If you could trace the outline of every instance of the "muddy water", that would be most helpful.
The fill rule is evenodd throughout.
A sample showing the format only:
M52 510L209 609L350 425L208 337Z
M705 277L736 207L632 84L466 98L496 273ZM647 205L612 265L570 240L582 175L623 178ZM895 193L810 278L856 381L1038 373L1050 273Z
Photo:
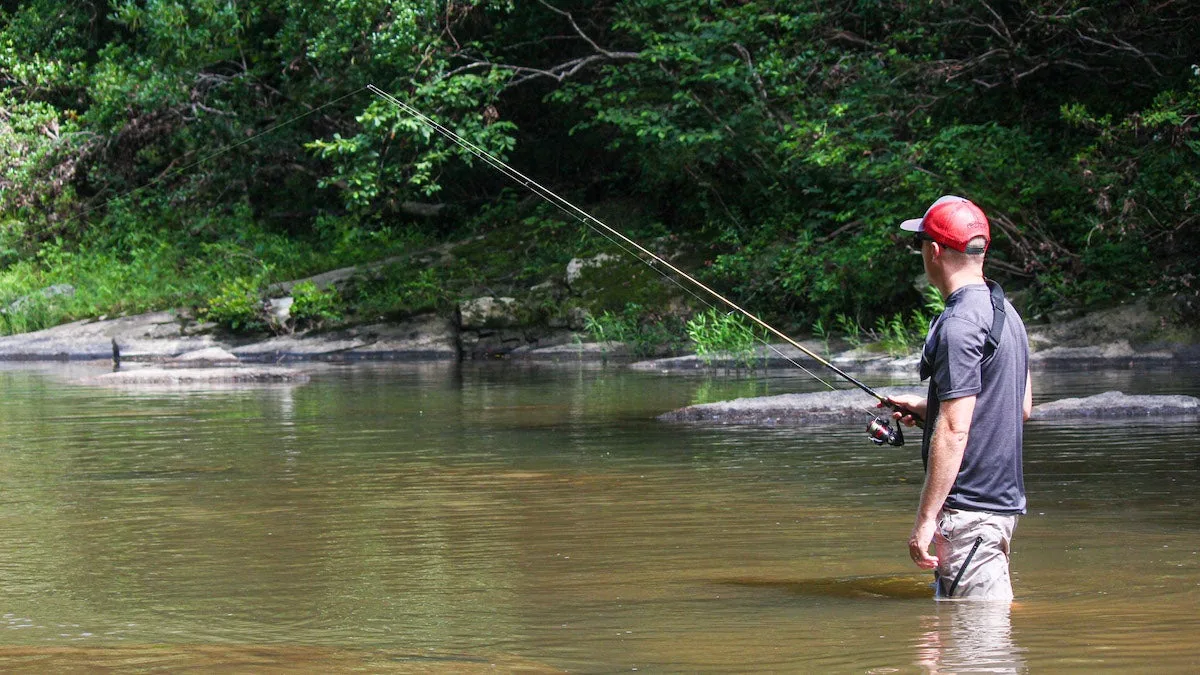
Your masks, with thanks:
M71 385L88 367L0 369L0 670L34 672L104 668L126 672L663 672L855 672L1194 671L1200 667L1200 454L1197 423L1030 424L1027 461L1030 513L1018 526L1013 564L1018 603L1010 610L931 602L925 577L907 561L904 545L922 474L915 448L876 449L857 427L770 428L666 426L653 415L695 401L812 389L801 377L728 380L629 373L610 369L362 365L321 371L305 386L206 390L110 391ZM1044 373L1037 382L1039 400L1118 389L1130 393L1200 393L1197 372Z

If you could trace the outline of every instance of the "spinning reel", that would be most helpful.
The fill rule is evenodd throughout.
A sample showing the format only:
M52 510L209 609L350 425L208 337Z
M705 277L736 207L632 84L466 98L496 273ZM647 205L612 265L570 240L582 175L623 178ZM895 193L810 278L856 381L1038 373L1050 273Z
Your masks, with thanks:
M886 445L898 447L904 445L904 438L900 423L894 423L886 418L876 417L868 424L867 431L870 440L877 445Z

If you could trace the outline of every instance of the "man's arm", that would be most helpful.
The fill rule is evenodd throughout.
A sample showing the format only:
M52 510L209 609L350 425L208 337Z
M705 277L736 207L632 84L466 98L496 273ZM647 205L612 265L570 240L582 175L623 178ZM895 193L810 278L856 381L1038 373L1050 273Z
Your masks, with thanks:
M1027 421L1031 418L1032 410L1032 388L1030 371L1027 370L1027 378L1025 386L1025 394L1023 404L1023 421Z
M938 563L937 557L929 555L928 551L937 523L937 517L959 472L968 437L976 400L976 395L943 401L930 443L927 472L914 526L908 542L911 558L921 569L934 569Z

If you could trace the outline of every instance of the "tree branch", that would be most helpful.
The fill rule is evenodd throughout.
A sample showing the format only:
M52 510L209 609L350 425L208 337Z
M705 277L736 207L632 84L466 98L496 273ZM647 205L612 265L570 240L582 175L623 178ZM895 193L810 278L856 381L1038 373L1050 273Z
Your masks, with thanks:
M590 64L613 60L635 60L641 56L638 52L606 52L602 54L594 54L577 58L546 68L538 68L498 63L482 60L466 64L447 72L441 79L445 79L460 73L478 69L495 69L509 71L519 76L508 83L507 87L513 87L538 78L548 78L560 82L578 73Z
M602 48L594 41L579 27L571 13L554 7L544 0L538 0L539 4L545 7L551 11L564 17L568 20L578 36L585 41L598 53L611 56L610 52Z
M785 133L785 124L776 115L770 105L769 97L762 79L756 70L750 53L746 47L736 41L733 45L745 62L754 82L755 89L763 103L766 113L771 120L775 122L778 129L781 134ZM790 124L793 120L789 119L786 121Z
M548 78L560 83L592 65L605 62L639 60L642 52L612 51L601 46L580 27L571 13L553 6L544 0L538 0L539 4L551 11L566 18L577 36L570 39L580 39L587 43L592 53L546 67L536 67L499 63L483 58L479 58L447 72L438 79L446 79L461 73L481 69L496 69L513 73L514 78L506 84L505 88L514 87L539 78Z

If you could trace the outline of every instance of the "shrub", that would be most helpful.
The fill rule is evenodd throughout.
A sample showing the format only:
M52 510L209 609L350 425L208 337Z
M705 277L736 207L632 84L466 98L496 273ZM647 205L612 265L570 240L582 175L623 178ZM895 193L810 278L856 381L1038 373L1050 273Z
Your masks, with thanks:
M675 353L681 345L684 333L684 326L679 318L647 311L645 307L636 303L628 303L621 313L606 311L597 316L588 315L585 320L585 329L596 342L615 342L625 344L635 356L648 356L665 351L669 353Z
M340 297L335 289L320 289L311 281L303 281L295 285L292 290L293 302L290 313L293 326L300 329L318 329L329 323L335 323L341 321L342 315L339 309Z
M263 309L262 285L259 279L240 277L223 284L215 297L209 299L205 306L200 309L201 316L234 333L245 333L263 329L266 324Z
M707 364L711 366L718 357L727 357L740 367L752 368L756 357L755 346L759 340L754 331L741 316L734 314L725 314L713 308L696 315L687 322L687 333L693 344L697 355Z

